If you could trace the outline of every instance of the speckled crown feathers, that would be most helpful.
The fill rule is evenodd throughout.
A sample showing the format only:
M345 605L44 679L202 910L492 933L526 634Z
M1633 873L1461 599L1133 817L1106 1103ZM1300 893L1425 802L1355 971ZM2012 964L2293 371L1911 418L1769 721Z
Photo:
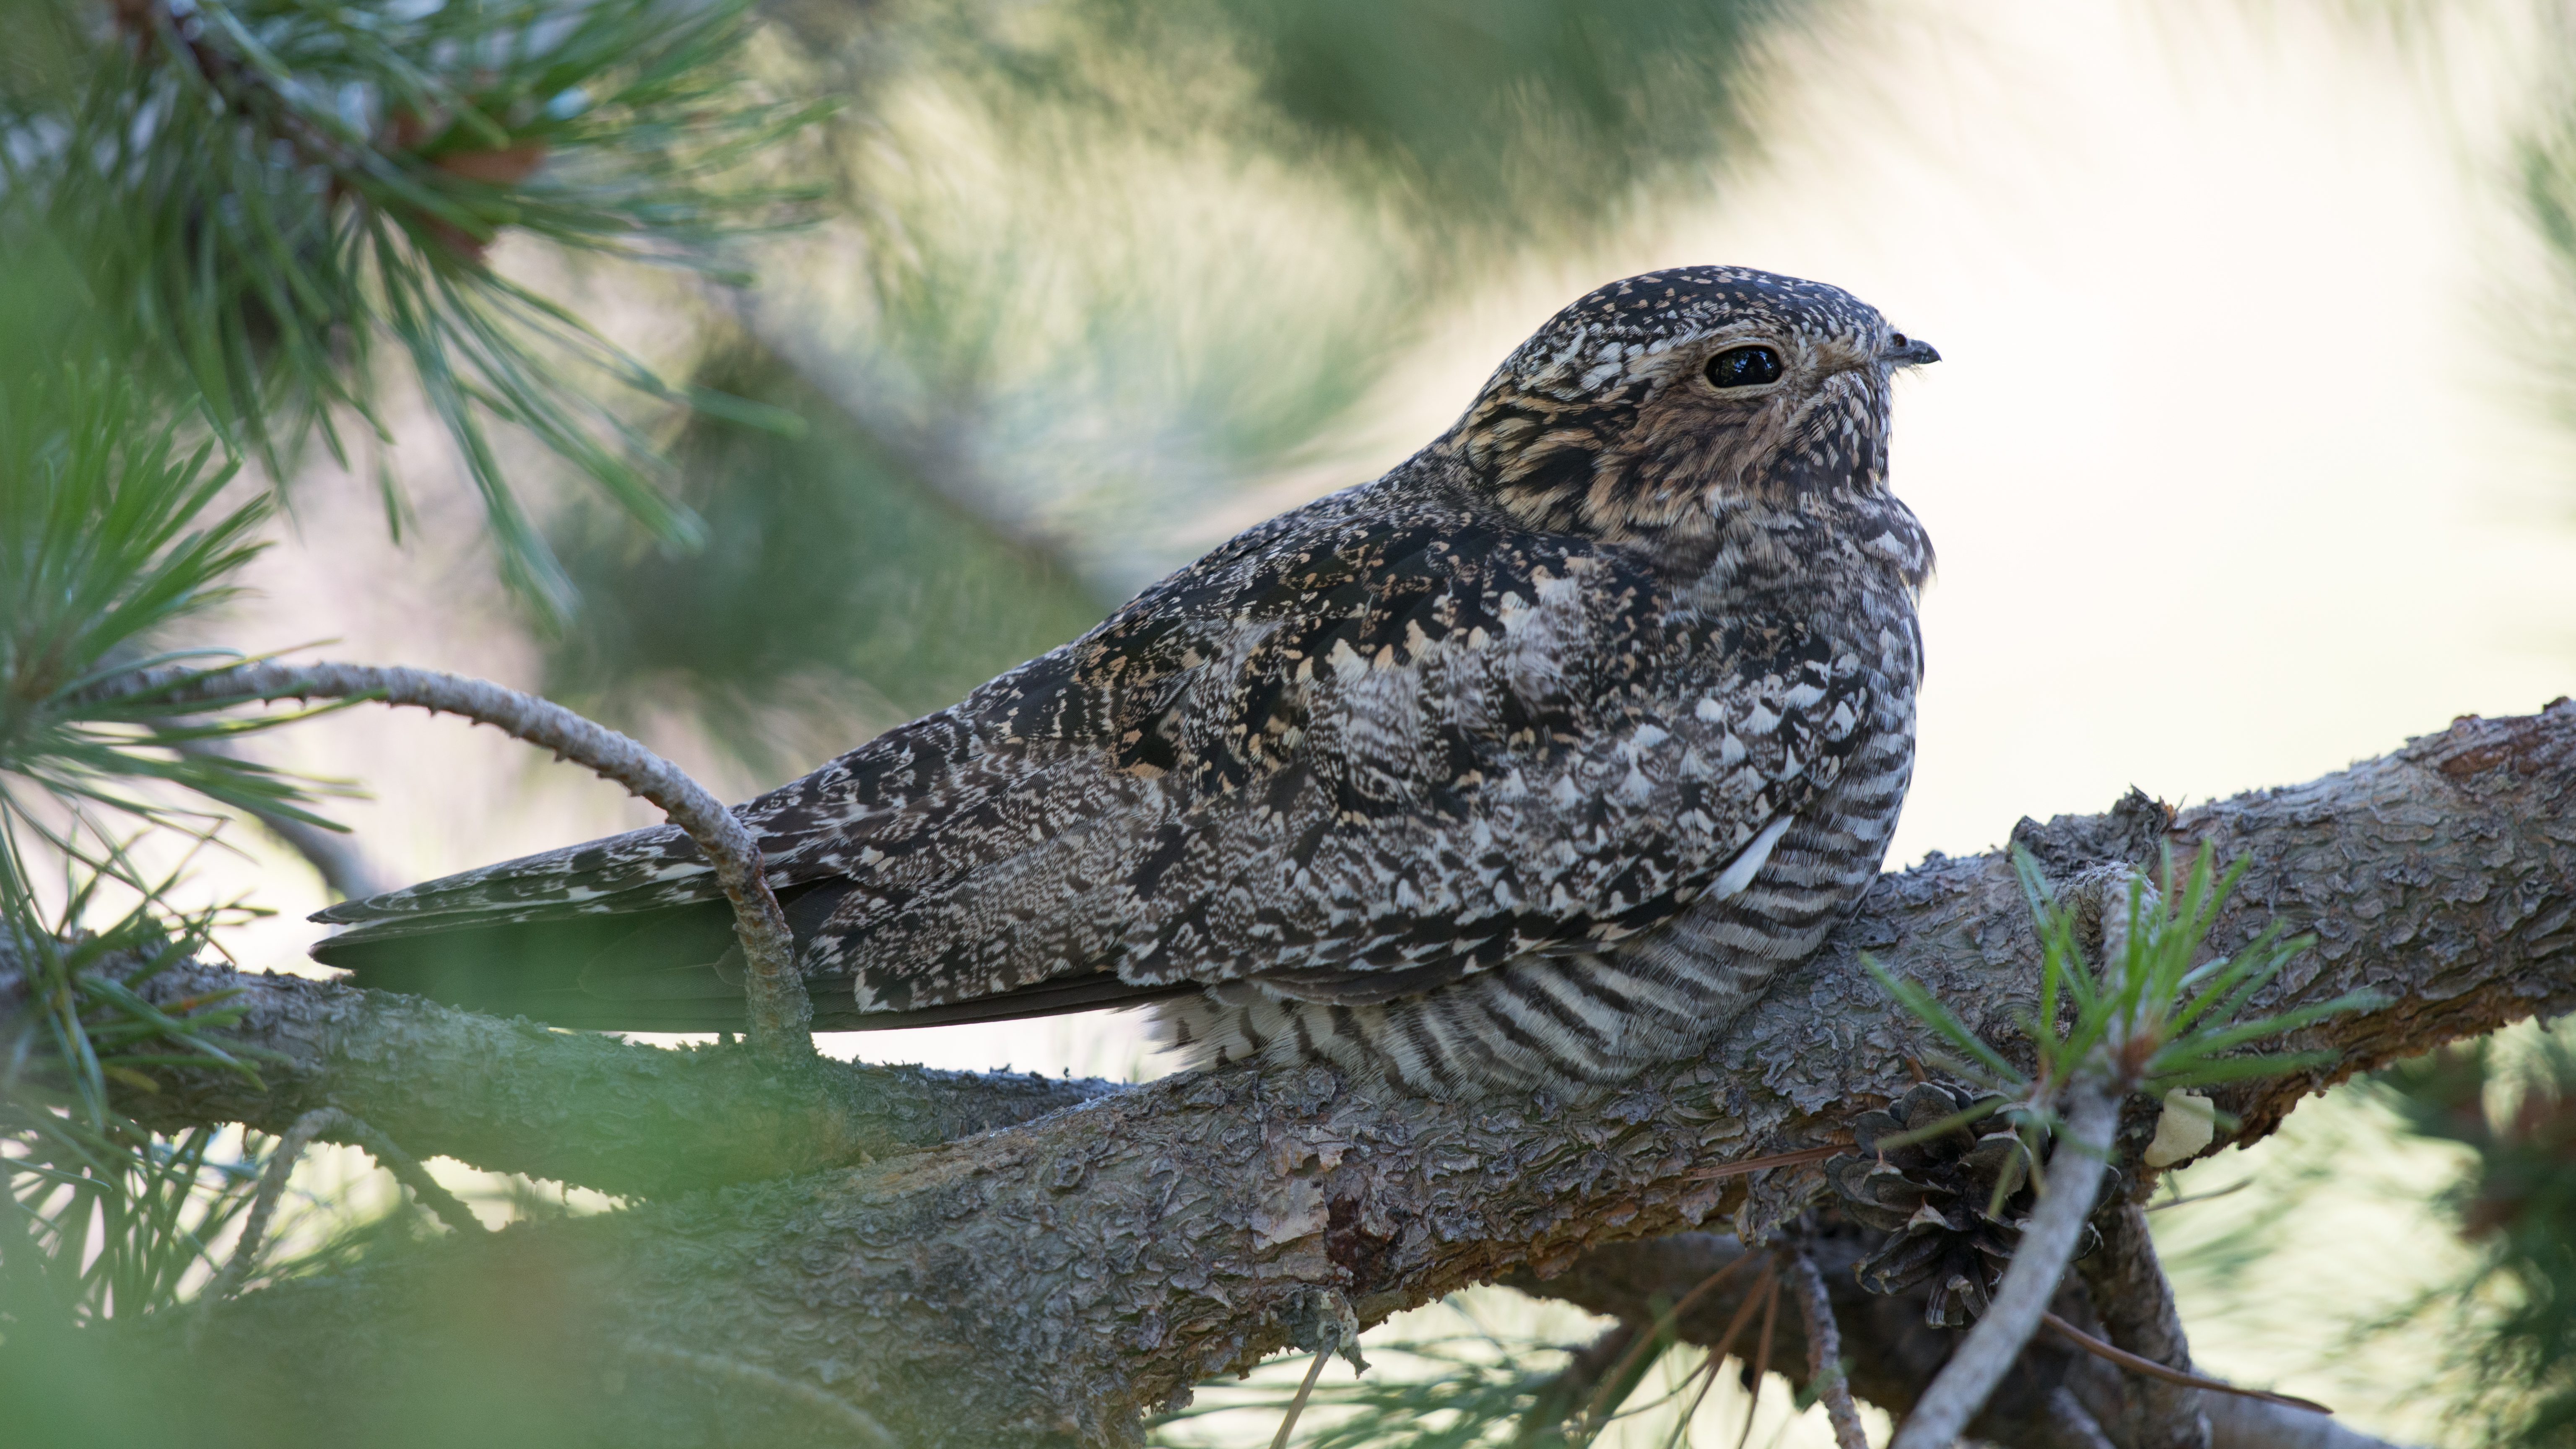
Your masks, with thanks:
M1562 309L1504 360L1485 391L1505 389L1578 404L1616 388L1625 368L1613 365L1750 321L1768 321L1813 335L1880 335L1888 326L1877 309L1835 286L1743 267L1700 265L1648 272L1605 285Z

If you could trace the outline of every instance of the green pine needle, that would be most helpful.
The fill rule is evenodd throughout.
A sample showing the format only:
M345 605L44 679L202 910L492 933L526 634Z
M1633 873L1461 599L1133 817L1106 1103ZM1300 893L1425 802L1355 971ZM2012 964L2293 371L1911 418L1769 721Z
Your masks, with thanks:
M261 549L257 534L271 507L265 497L228 503L224 491L234 471L207 444L183 445L173 424L155 415L134 384L105 369L91 366L0 377L0 882L28 889L27 850L41 846L141 890L148 884L125 864L101 813L202 831L183 818L172 789L223 809L277 815L329 826L309 809L315 784L210 747L302 715L229 716L202 703L177 704L155 694L96 699L99 684L133 669L199 661L217 668L239 661L227 652L168 651L160 643L237 595L237 574Z
M2035 1069L2025 1071L1979 1037L1918 983L1895 978L1864 952L1862 964L1903 1009L1954 1050L1941 1064L1981 1087L2017 1100L2009 1113L2026 1122L2043 1113L2057 1086L2082 1071L2106 1071L2124 1089L2159 1097L2169 1091L2286 1073L2334 1059L2332 1053L2237 1055L2242 1048L2384 1000L2367 990L2250 1019L2239 1019L2255 999L2314 940L2267 928L2236 954L2198 963L2210 931L2242 874L2242 863L2221 873L2206 843L2178 884L2170 855L2163 863L2164 891L2151 896L2143 876L2132 876L2126 895L2126 948L2120 959L2097 968L2085 958L2076 911L2060 902L2028 852L2015 849L2012 862L2033 916L2043 953L2037 1010L2020 1021L2033 1050Z
M672 405L691 399L559 306L493 274L484 254L507 231L572 249L723 272L723 238L807 221L819 192L776 179L771 155L825 109L766 98L748 80L741 54L754 24L748 0L596 0L570 8L547 0L462 0L431 6L308 0L195 0L117 7L114 31L97 36L74 85L0 91L0 194L11 202L0 236L68 259L104 345L177 395L196 395L216 432L282 478L308 438L347 461L334 410L353 415L381 440L375 348L394 343L465 460L515 585L558 615L572 602L564 575L524 513L490 433L496 423L521 430L576 467L664 540L686 546L697 524L667 497L653 444L592 393L597 383Z

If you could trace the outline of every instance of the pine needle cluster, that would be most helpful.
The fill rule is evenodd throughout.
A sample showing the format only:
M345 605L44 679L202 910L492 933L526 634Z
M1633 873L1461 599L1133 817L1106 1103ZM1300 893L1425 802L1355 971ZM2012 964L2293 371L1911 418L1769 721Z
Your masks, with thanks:
M762 94L742 60L751 22L747 0L621 0L339 4L324 0L114 0L102 32L83 0L20 0L75 63L64 78L12 74L0 97L0 235L15 253L54 256L79 286L98 344L164 393L189 396L223 443L282 476L311 436L348 465L350 436L386 442L378 352L397 350L480 490L509 577L557 611L570 604L569 588L505 474L492 425L520 428L593 480L659 537L686 542L696 523L663 494L651 440L595 390L602 381L652 400L726 406L726 399L675 389L565 308L488 266L490 247L508 231L568 249L694 266L731 279L717 245L729 234L802 221L816 192L772 179L756 161L820 112Z
M220 997L155 1008L134 988L209 946L236 908L182 905L188 858L236 816L328 829L317 803L336 788L243 758L239 738L310 715L178 693L241 654L204 645L260 548L278 496L245 469L283 481L313 439L347 463L353 442L386 441L384 354L397 355L468 464L509 577L548 608L569 599L562 574L505 475L493 429L520 429L588 476L659 537L687 541L697 525L661 486L656 450L614 394L710 408L756 426L788 426L777 412L666 384L578 317L489 265L494 242L513 233L554 248L693 267L727 280L725 237L802 220L816 192L780 180L778 155L819 109L772 98L751 80L748 0L370 0L0 0L0 442L0 994L11 1002L0 1073L0 1380L86 1323L169 1311L199 1289L252 1197L262 1165L257 1136L202 1128L169 1137L117 1109L172 1067L256 1077L261 1064L223 1041L238 1008Z

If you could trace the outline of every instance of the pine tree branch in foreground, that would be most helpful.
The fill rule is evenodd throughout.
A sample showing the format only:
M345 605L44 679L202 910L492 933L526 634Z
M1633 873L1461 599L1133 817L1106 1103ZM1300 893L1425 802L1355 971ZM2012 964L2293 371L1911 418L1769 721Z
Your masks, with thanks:
M291 664L268 661L209 671L171 666L135 671L87 692L83 701L141 699L163 706L192 703L220 706L256 700L367 699L463 716L573 760L661 809L707 860L735 914L735 936L744 954L751 1042L763 1055L785 1063L811 1057L811 1010L788 925L768 881L758 844L741 821L687 774L631 738L550 701L479 679L414 668L340 663Z
M2009 1057L2037 988L2038 938L2009 861L1942 857L1885 878L1817 957L1788 978L1707 1058L1654 1071L1598 1102L1429 1103L1314 1071L1189 1073L928 1151L378 1258L327 1278L284 1283L220 1308L199 1360L165 1359L152 1381L189 1382L270 1440L345 1422L354 1405L433 1401L446 1382L580 1426L579 1438L632 1444L845 1442L848 1429L806 1399L758 1389L782 1378L857 1406L908 1445L1133 1441L1141 1417L1207 1377L1319 1338L1346 1311L1366 1324L1459 1287L1522 1271L1546 1281L1601 1244L1725 1220L1753 1241L1821 1189L1814 1164L1712 1179L1726 1162L1847 1140L1849 1118L1910 1086L1928 1043L1858 964L1861 950L1923 987ZM2330 1063L2212 1090L2245 1141L2269 1132L2307 1093L2358 1071L2576 1003L2576 707L2562 701L2536 717L2472 720L2331 777L2169 814L2136 795L2106 816L2023 824L2014 835L2055 878L2207 844L2247 871L2209 941L2230 950L2278 924L2318 940L2249 1006L2270 1013L2370 987L2383 1002L2250 1047L2332 1052ZM726 1375L628 1372L634 1343L742 1366ZM479 1064L420 1055L376 1068L432 1084L470 1079ZM2148 1137L2154 1113L2133 1101L2115 1140L2126 1161Z

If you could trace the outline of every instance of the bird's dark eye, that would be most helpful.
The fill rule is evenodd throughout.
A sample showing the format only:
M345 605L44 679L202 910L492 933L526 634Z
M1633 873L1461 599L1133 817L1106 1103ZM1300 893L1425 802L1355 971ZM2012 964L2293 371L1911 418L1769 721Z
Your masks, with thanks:
M1783 368L1779 354L1768 346L1740 346L1720 352L1707 365L1706 374L1713 385L1721 389L1759 385L1774 382L1781 376Z

